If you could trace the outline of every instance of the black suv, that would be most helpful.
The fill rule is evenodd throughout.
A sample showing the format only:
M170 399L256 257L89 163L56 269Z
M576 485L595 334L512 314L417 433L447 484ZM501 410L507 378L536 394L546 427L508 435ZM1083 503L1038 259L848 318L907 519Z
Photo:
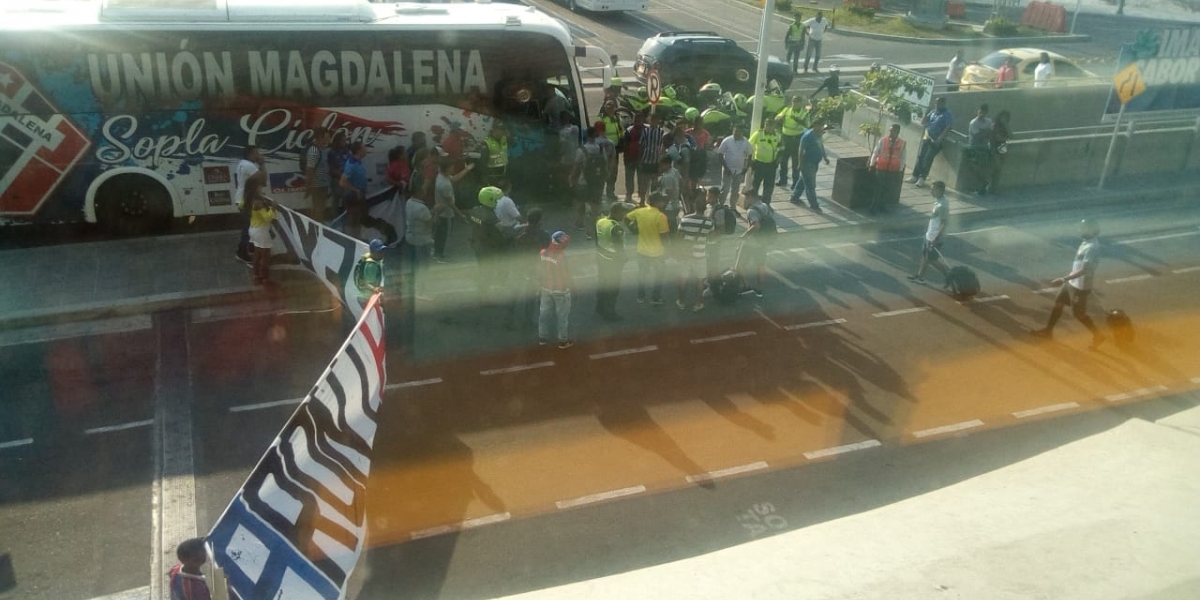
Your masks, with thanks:
M739 46L736 42L712 32L664 32L646 40L638 53L634 69L638 81L644 84L649 70L657 68L663 85L684 85L693 93L702 85L709 82L719 83L726 92L753 94L757 60L756 55ZM789 65L778 57L768 56L767 80L774 80L786 91L795 76Z

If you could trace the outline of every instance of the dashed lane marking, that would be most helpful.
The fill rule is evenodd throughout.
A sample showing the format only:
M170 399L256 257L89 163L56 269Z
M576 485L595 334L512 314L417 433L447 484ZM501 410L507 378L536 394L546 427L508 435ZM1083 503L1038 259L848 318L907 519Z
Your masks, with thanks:
M1061 286L1054 286L1050 287L1043 288L1036 290L1031 291L1036 294L1042 294L1055 293L1061 290Z
M418 387L443 383L443 379L439 377L410 381L386 385L384 389L386 391L391 391L396 389L400 389Z
M775 321L766 315L764 311L760 308L756 308L755 311L758 315L769 323L777 329L783 330L784 328Z
M913 436L917 438L921 438L959 431L980 427L984 425L983 421L977 419L913 432Z
M722 341L752 336L756 335L756 331L745 331L741 332L704 338L691 339L690 344L699 344Z
M1008 299L1011 297L1001 294L1003 295L998 295L981 297L977 297L962 301L958 303L964 305L969 304L980 304L994 302Z
M577 507L604 501L619 498L635 495L646 492L646 488L643 484L630 487L613 490L587 495L573 499L556 501L555 505L560 509L565 509Z
M154 420L145 420L125 423L116 425L93 428L85 430L84 433L89 435L113 432L154 425Z
M1105 284L1116 284L1139 281L1153 278L1153 274L1141 274L1139 275L1105 280Z
M875 439L865 440L865 441L812 451L803 453L805 457L810 460L814 460L822 458L881 446L881 442Z
M784 326L784 329L788 331L793 331L811 328L820 327L846 323L848 321L844 318L836 318L827 320Z
M711 481L725 477L761 470L768 468L768 463L764 461L757 461L757 462L716 470L694 475L690 475L685 478L688 483L694 483Z
M149 600L151 595L150 586L144 586L93 598L90 600Z
M500 374L513 373L542 368L554 366L556 364L553 360L535 363L494 369L481 370L479 375L487 376Z
M291 399L281 400L250 404L235 406L228 408L229 412L243 412L290 405L295 405L302 402L305 398L293 398Z
M460 531L492 524L503 522L511 519L511 513L504 512L466 520L455 524L439 526L416 531L410 533L410 538L414 540L426 538L453 532Z
M1164 385L1160 385L1151 387L1142 388L1122 393L1114 394L1106 396L1107 402L1119 402L1145 396L1151 395L1158 392L1164 392L1168 390L1168 387Z
M879 318L888 317L906 314L928 311L931 307L926 306L922 307L915 307L884 312L874 313L873 317Z
M1079 408L1079 404L1075 402L1068 402L1057 404L1044 406L1032 409L1025 410L1012 413L1014 417L1019 419L1044 414Z
M800 291L802 288L779 272L769 267L765 269L766 273L780 282L793 291Z
M657 345L650 345L637 348L631 348L600 353L590 355L589 358L593 360L599 360L603 359L629 355L656 351L659 349Z
M25 438L23 439L13 440L5 442L0 442L0 449L6 449L24 446L29 445L33 443L33 438Z
M1172 273L1177 274L1181 274L1195 272L1200 271L1200 266L1194 266L1190 267L1172 270Z
M1200 231L1190 231L1178 233L1168 234L1116 241L1119 244L1135 244L1145 242L1156 241L1196 235L1200 234Z

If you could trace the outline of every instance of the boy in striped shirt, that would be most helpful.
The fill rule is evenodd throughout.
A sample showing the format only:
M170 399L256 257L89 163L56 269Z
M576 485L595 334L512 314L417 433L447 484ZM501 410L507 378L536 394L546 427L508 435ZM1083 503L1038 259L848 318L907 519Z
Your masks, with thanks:
M685 310L687 291L689 280L693 283L696 295L692 310L698 312L704 308L702 297L705 280L707 276L707 253L708 239L714 229L714 221L705 215L703 200L697 194L692 202L690 212L683 217L679 224L679 233L683 240L683 247L679 250L682 263L681 277L679 281L676 305L679 310Z
M546 345L548 341L552 315L556 318L557 324L558 348L565 349L574 345L568 336L568 320L571 307L571 278L565 251L570 242L569 235L561 231L557 231L551 235L550 245L541 251L541 280L540 303L538 327L539 345Z

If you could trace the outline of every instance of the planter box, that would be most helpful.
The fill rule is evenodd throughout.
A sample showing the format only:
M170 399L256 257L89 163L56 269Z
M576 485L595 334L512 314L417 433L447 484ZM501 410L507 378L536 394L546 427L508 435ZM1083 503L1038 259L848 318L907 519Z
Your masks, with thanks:
M890 173L873 173L868 170L869 157L858 157L840 158L837 163L831 197L833 201L849 209L858 211L868 209L876 200L876 193L880 194L878 201L881 208L891 207L899 203L899 199L903 176L902 172Z

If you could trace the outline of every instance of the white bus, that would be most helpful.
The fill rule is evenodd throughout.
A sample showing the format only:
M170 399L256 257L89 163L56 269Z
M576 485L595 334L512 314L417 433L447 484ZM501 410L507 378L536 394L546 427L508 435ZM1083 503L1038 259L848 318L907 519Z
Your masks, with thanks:
M509 174L516 188L541 186L557 138L542 111L548 100L580 117L587 114L574 58L587 50L574 48L565 25L532 8L504 3L422 4L374 4L364 0L175 0L158 9L151 0L110 0L103 2L32 2L0 12L0 223L95 221L123 231L151 230L172 218L234 212L232 170L247 145L258 146L266 159L272 197L289 207L307 207L298 157L319 125L368 145L369 195L377 199L394 194L384 180L388 150L410 145L414 134L423 131L432 143L450 135L469 146L484 139L497 119L507 124L510 157Z
M558 0L567 6L570 10L575 11L582 10L594 12L615 12L642 11L646 10L648 4L648 0Z

